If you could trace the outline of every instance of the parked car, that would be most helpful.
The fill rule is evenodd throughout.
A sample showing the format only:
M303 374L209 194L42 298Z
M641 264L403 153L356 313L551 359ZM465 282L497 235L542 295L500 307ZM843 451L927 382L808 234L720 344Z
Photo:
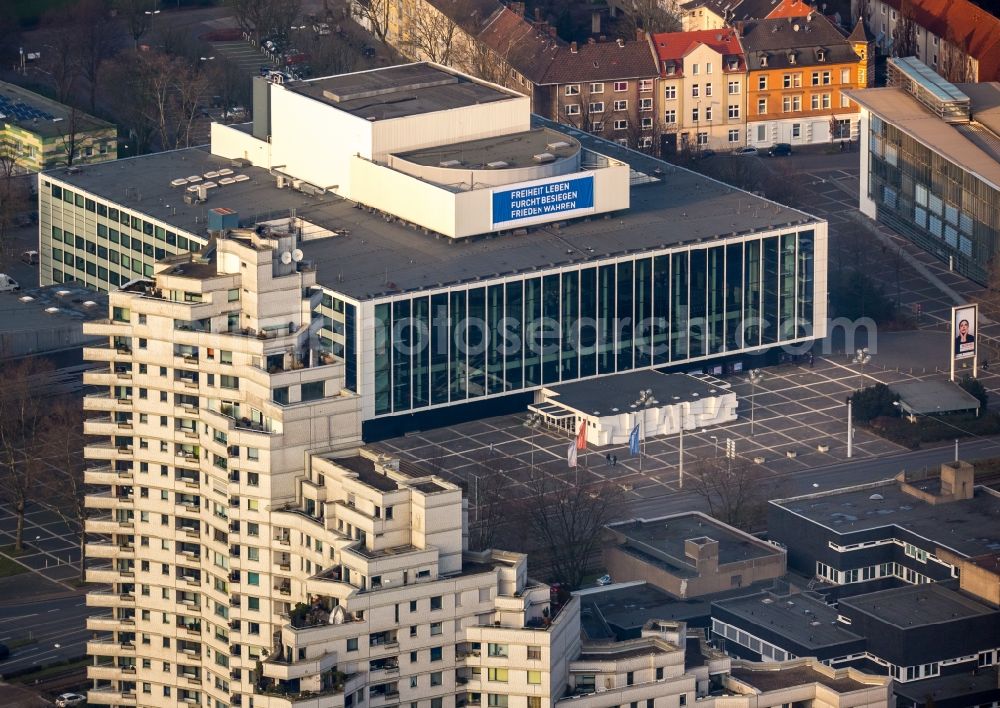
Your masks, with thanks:
M732 154L736 156L755 156L759 154L757 148L749 146L739 148L735 149Z
M609 574L605 574L598 578L596 582L598 586L606 586L612 584L612 579Z
M8 275L0 273L0 292L11 292L20 290L19 283Z
M792 153L792 146L787 143L777 143L768 150L768 156L790 156Z
M39 253L34 250L24 251L21 255L21 261L29 265L37 265L39 262Z
M64 708L83 705L86 701L86 697L77 693L63 693L56 698L55 705L60 708Z

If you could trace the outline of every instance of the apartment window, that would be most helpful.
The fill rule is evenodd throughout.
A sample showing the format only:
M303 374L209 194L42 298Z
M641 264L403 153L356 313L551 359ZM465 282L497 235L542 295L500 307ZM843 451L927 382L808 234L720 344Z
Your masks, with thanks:
M821 106L823 109L827 109L831 108L831 94L827 93L821 95Z
M676 110L666 110L664 116L664 120L666 124L676 124Z
M442 609L442 596L434 596L430 598L430 610L434 611Z
M634 684L634 672L629 671L631 672L627 672L626 677L626 686L630 686Z
M505 668L488 668L488 680L494 682L508 682L508 670Z
M433 687L442 685L442 672L434 672L430 674L430 685Z
M641 98L640 101L640 111L653 111L653 103L652 98Z
M692 65L692 75L699 75L699 65L696 63Z
M811 97L811 108L814 110L818 110L820 107L820 95L814 93Z
M488 657L499 657L504 658L508 657L508 644L490 643L488 645Z
M710 122L713 118L713 107L708 105L705 109L705 120Z
M638 145L638 149L648 149L652 147L652 136L643 136L639 138Z
M628 82L614 82L614 92L623 92L628 90Z
M536 660L541 660L541 646L527 646L527 658L529 661Z
M604 102L593 102L589 104L589 110L591 114L600 113L604 112Z
M731 143L735 143L739 142L740 138L740 132L738 129L728 130L728 141Z
M740 94L740 81L728 81L728 95L736 95Z
M643 130L652 129L653 125L653 119L650 117L645 117L641 119L641 127Z
M573 116L580 114L580 104L569 104L565 106L565 111L566 115Z
M700 84L693 84L691 87L691 95L695 98L700 97Z
M541 672L529 670L527 673L527 684L537 685L541 683Z
M758 90L767 90L767 75L763 75L758 77Z
M346 651L353 652L358 650L358 638L348 638L346 644Z
M698 132L697 135L697 143L700 147L708 144L708 132Z
M508 708L508 698L506 695L494 694L488 694L488 704L489 708Z
M615 111L624 111L628 110L628 100L615 100L613 106Z
M541 708L541 697L535 696L529 696L527 699L527 708Z
M841 69L841 78L840 80L842 84L847 84L851 83L850 69Z
M574 96L579 95L580 91L580 86L577 84L565 85L565 96Z
M676 100L676 85L669 85L665 87L665 96L664 96L666 100Z
M436 623L431 623L430 628L430 632L431 636L442 635L443 626L441 622L434 622Z
M626 130L628 127L628 120L614 120L614 130Z
M604 124L603 121L592 121L591 132L598 133L603 132L604 128Z
M664 679L664 671L663 667L657 667L655 673L655 680L659 681Z
M792 74L783 74L783 88L792 88Z
M707 97L713 95L713 84L709 83L705 85L705 94Z
M757 104L757 112L760 116L767 113L767 98L759 98Z
M735 119L739 118L739 104L733 104L728 106L728 117L731 119Z
M845 94L842 93L840 96L840 108L849 108L851 103L849 97Z
M442 661L443 652L442 647L432 647L430 650L430 661Z
M700 119L700 109L696 107L691 110L691 120L694 122L698 122Z
M417 611L417 601L413 600L411 600L409 604L409 610L411 613Z
M801 135L801 124L796 123L792 125L792 138L799 138Z
M653 90L653 80L649 79L642 79L639 83L639 92L648 92Z
M590 83L590 93L593 94L604 93L604 85L603 81L598 83Z

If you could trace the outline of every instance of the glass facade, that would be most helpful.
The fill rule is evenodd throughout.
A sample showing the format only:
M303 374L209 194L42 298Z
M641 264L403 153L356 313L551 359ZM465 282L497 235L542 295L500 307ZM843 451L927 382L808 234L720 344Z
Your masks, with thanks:
M599 375L710 358L813 337L814 231L802 231L670 252L650 254L435 293L402 296L374 304L374 352L370 383L375 399L375 415L387 415Z
M876 204L878 218L944 262L952 261L955 270L980 283L986 283L990 261L996 256L1000 234L1000 191L873 114L869 122L869 171L868 196Z

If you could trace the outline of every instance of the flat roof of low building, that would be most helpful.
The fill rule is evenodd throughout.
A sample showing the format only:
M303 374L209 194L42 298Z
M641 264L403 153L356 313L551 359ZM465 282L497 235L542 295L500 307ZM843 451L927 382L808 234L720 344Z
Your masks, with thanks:
M775 691L814 683L818 683L838 692L845 693L869 688L871 684L866 684L847 677L838 678L829 676L808 665L781 667L773 669L753 669L741 666L733 666L730 673L732 677L763 692Z
M97 319L103 319L108 316L107 295L66 284L60 284L22 291L0 293L0 333L18 333L50 330L60 326L67 326L82 329L81 322Z
M696 562L685 555L685 543L690 540L708 539L718 541L719 565L783 555L784 551L739 530L722 523L700 512L690 512L653 519L643 519L610 524L607 528L626 537L626 546L640 553L645 561L658 565L663 565L668 572L685 577L698 577Z
M956 411L964 411L978 409L980 404L978 399L957 384L946 380L928 380L924 381L902 382L889 384L890 390L900 396L900 402L904 411L926 415L940 414Z
M966 557L974 557L1000 551L1000 494L983 486L975 486L973 498L934 505L924 502L900 489L899 483L893 479L879 483L823 492L770 502L839 534L849 534L884 527L898 527Z
M920 627L993 614L997 611L940 583L909 585L841 599L839 604L843 608L851 608L874 617L883 622L905 629Z
M726 394L725 390L710 384L698 378L685 374L664 374L649 370L623 373L554 386L545 386L553 395L546 396L547 400L553 401L586 415L605 416L636 410L634 404L642 391L650 390L657 403L656 408Z
M843 92L853 100L955 164L989 182L1000 190L1000 138L996 134L1000 126L1000 82L954 85L971 99L973 123L949 123L933 113L902 88L890 87L848 90Z
M78 133L104 129L114 129L114 125L83 112L11 83L0 82L0 123L6 122L44 138L50 138L69 134L72 130Z
M396 154L401 159L424 166L447 167L455 169L488 169L491 164L502 162L504 169L538 166L543 163L536 157L547 153L557 160L573 156L580 151L580 143L574 137L543 127L527 131L405 152Z
M304 95L359 117L374 121L447 110L468 106L518 98L520 94L468 77L457 74L429 63L408 64L290 83L285 85L288 90Z
M758 593L713 602L713 606L723 609L744 621L743 629L752 633L755 625L803 647L817 650L857 641L862 638L837 621L838 611L810 592L791 595L780 595L766 591Z
M208 211L223 206L238 212L241 226L288 216L291 210L301 218L341 235L301 243L304 256L318 267L318 282L346 296L360 300L593 261L626 254L782 228L807 228L822 221L812 216L575 130L566 130L585 147L630 164L634 176L660 174L654 179L635 179L628 211L530 227L526 236L509 231L463 239L442 238L407 225L386 220L330 193L312 196L287 188L277 190L275 178L265 168L245 167L198 147L85 166L71 174L62 168L43 174L185 231L207 237ZM250 179L210 189L207 202L190 205L183 202L184 186L172 186L170 181L227 168ZM533 117L534 124L555 128L555 124Z
M959 698L963 705L971 705L988 704L1000 698L1000 667L992 667L978 667L974 672L951 675L945 675L916 681L896 682L893 689L895 695L904 697L922 705L930 698L940 705L960 705L948 701Z

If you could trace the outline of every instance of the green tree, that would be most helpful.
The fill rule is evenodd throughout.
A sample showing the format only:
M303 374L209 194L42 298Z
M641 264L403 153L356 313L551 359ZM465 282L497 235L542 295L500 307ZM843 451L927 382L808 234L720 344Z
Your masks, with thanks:
M899 415L899 409L893 404L899 400L899 396L891 391L889 387L881 382L872 386L861 389L855 392L850 398L854 418L857 422L866 423L877 417L893 417Z
M984 385L976 378L966 375L959 383L962 389L969 393L979 400L981 411L985 412L987 408L989 395Z

